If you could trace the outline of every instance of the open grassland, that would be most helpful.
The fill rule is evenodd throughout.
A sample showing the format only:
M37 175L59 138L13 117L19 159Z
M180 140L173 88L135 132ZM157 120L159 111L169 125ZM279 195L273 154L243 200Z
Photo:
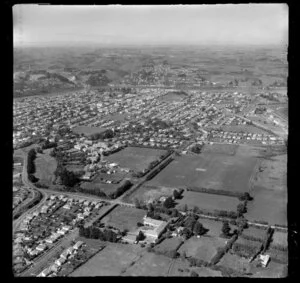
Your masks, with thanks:
M137 228L137 222L143 222L143 218L146 214L145 210L133 208L130 207L118 206L112 212L102 219L102 222L106 223L106 224L119 229L122 230L127 229L130 231L135 231Z
M138 253L142 250L139 246L126 245L118 244L110 244L94 256L84 264L77 269L70 275L71 277L94 276L117 276L121 275L122 271L128 267L134 259L138 257Z
M110 195L108 194L115 192L118 186L118 184L112 184L104 183L96 179L91 182L82 182L81 187L81 188L89 190L96 190L94 191L100 190L106 194L106 195Z
M259 278L281 278L286 276L287 275L283 273L286 273L287 265L278 263L271 260L266 268L258 267L256 267L253 263L251 266L250 272L253 274L252 277Z
M236 254L226 253L221 259L219 263L217 265L232 269L242 273L248 271L250 267L249 262L248 260L237 255Z
M134 191L130 196L130 200L133 202L135 198L146 202L151 200L158 199L162 196L171 196L174 190L173 188L163 187L155 187L141 186L138 190Z
M41 181L50 185L54 179L55 178L54 173L56 169L57 165L56 159L52 157L47 154L37 154L37 156L35 160L35 164L36 170L35 176L41 180Z
M259 167L259 171L256 176L255 181L255 185L263 187L277 191L287 191L287 154L275 156L270 159L263 159Z
M247 208L247 212L245 215L246 218L251 221L256 220L260 220L267 221L270 225L279 224L283 225L287 225L287 191L275 191L271 189L268 189L260 187L254 187L250 194L254 197L254 200L248 203Z
M249 184L248 182L252 174L253 169L257 163L256 159L248 157L229 156L218 154L203 153L199 156L182 156L177 158L168 166L152 179L148 185L172 187L182 187L187 186L211 188L212 189L218 189L243 192L249 190Z
M126 276L166 276L168 271L168 269L172 260L169 258L165 256L161 255L157 255L153 253L145 253L134 265L129 267L123 275Z
M272 245L279 245L287 247L288 243L288 233L283 232L275 231L272 238L271 246L272 248Z
M221 277L222 275L220 271L213 270L206 267L191 267L189 266L189 262L186 260L179 259L175 259L169 271L168 276L173 277L181 277L179 276L187 277L191 275L189 274L193 271L198 273L200 277Z
M164 150L160 150L148 148L130 147L126 147L126 148L122 150L107 157L108 162L114 162L120 165L121 167L128 168L134 171L141 171L144 169L148 168L149 164L154 161L158 159L161 155L165 153L165 151Z
M181 255L184 251L186 253L187 257L194 257L205 261L208 262L212 259L217 252L218 247L224 247L226 243L225 244L226 240L222 238L216 237L203 236L200 238L193 237L187 240L178 250Z
M228 144L220 144L214 143L212 144L205 144L202 150L203 153L211 153L220 154L231 155L235 155L236 151L239 146L240 145Z
M161 243L156 246L155 247L154 249L159 252L166 252L174 250L177 250L182 241L180 238L170 238L163 240Z
M216 210L235 211L237 206L240 202L236 197L232 197L221 195L216 195L212 194L204 193L189 191L185 191L183 195L183 198L179 200L177 206L181 207L186 204L190 209L191 209L196 206L200 208L200 209L209 210Z

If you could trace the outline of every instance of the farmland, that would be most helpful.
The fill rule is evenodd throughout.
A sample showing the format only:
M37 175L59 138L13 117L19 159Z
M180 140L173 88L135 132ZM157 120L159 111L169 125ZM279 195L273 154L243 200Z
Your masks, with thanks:
M160 150L148 148L130 147L128 147L118 152L107 157L108 162L114 162L120 165L121 167L128 168L134 171L141 171L148 168L149 164L154 161L158 159L158 157L165 153L165 151L164 150Z
M225 241L227 240L217 237L212 237L204 236L199 239L195 237L193 237L188 240L182 245L178 251L181 255L184 251L189 258L189 256L193 257L209 262L217 252L218 247L224 247L225 245Z
M128 207L118 206L118 207L114 209L111 213L102 219L102 222L106 223L106 224L119 229L122 230L127 229L130 231L136 230L137 226L137 222L143 222L143 217L144 217L146 213L144 210Z
M161 255L157 255L153 253L145 253L134 265L129 267L123 275L126 276L166 276L169 266L172 260L169 258Z
M285 276L284 274L287 267L287 265L277 263L271 260L267 267L268 268L258 268L252 265L250 271L253 275L253 277L258 278L281 278Z
M242 273L245 272L249 271L250 267L249 262L247 259L240 257L237 255L229 253L226 253L221 259L219 263L216 265L236 270L237 271Z
M230 211L235 211L238 204L239 204L239 200L237 198L233 197L216 195L212 194L203 193L190 191L185 191L183 195L183 198L178 201L178 206L180 207L185 204L191 209L195 206L199 207L200 209L209 210L214 210L214 209Z
M247 157L226 156L219 154L212 154L204 153L199 156L184 156L176 158L173 162L151 180L148 184L156 186L177 187L187 186L202 187L214 189L219 189L244 192L249 190L248 182L256 163L256 159Z
M123 245L117 244L116 245L110 244L80 267L73 272L70 276L72 277L91 276L117 276L121 274L123 270L127 268L138 255L141 250L140 246Z

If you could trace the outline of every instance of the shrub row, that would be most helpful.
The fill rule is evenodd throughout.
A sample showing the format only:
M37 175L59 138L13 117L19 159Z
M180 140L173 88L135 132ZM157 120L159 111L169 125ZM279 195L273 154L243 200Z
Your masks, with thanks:
M238 197L238 198L243 196L245 194L241 192L228 191L226 190L217 190L209 188L199 187L190 187L186 189L188 190L186 191L190 191L204 193L220 195L230 196L234 197Z
M281 251L285 251L284 252L288 251L288 246L284 246L279 244L273 244L272 243L271 248L274 249Z
M168 159L164 162L157 168L149 174L146 178L147 181L151 179L156 175L170 163L173 161L173 158L170 158Z
M238 236L238 235L235 234L227 243L225 247L222 248L218 248L217 254L212 258L210 263L213 265L216 265L220 260L231 248L234 242L237 240Z

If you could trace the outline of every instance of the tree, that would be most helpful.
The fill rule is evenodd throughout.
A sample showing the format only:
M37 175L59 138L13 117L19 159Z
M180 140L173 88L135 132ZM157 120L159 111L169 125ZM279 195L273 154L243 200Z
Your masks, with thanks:
M248 192L246 192L238 198L240 199L238 200L245 201L249 201L253 200L253 199Z
M172 198L173 197L168 197L163 204L164 207L168 208L172 208L174 206L174 202Z
M177 209L176 208L172 209L172 211L171 216L174 217L178 217L179 215L179 213Z
M154 212L154 207L152 203L149 203L148 206L148 211L152 212L153 210Z
M239 215L240 216L246 212L247 212L246 206L245 203L240 203L239 205L238 203L237 210L237 211Z
M134 201L134 203L136 208L140 208L140 203L139 199L135 198Z
M202 224L197 221L194 226L193 231L195 235L200 235L200 236L205 234L208 230L205 228L204 228Z
M199 274L194 271L193 270L190 274L191 277L199 277Z
M226 236L230 236L230 231L231 229L228 221L224 221L223 224L222 229L222 233Z
M173 193L174 199L179 199L180 195L180 193L176 190L174 190Z
M145 238L145 236L143 232L141 231L140 231L136 238L136 242L137 240L138 242L144 240Z

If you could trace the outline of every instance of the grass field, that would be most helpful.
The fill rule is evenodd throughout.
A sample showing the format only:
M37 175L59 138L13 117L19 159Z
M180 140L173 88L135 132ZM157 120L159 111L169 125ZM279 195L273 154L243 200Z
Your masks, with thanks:
M256 163L256 159L247 157L229 156L218 154L203 153L199 156L182 156L177 158L169 165L151 180L149 182L150 185L158 186L175 187L190 186L211 188L214 189L220 189L232 191L239 191L243 192L249 190L248 183L249 179L252 174L253 169Z
M206 267L190 267L188 261L186 260L183 261L182 259L175 259L173 263L171 268L168 274L168 276L172 277L173 276L179 277L180 276L189 277L191 272L194 271L198 273L200 278L201 277L221 277L222 275L220 271L213 270Z
M220 265L225 267L230 268L242 273L245 272L246 272L250 269L250 265L248 260L244 258L238 256L234 254L228 253L226 253L221 259L219 263L216 265Z
M266 235L266 230L262 229L258 229L253 227L249 227L246 229L244 229L242 234L246 236L252 236L258 239L259 239L263 240Z
M109 184L100 182L96 180L91 181L93 182L82 182L81 184L81 188L86 189L100 190L104 192L107 196L108 195L111 193L115 192L118 186L118 184Z
M153 253L145 253L134 265L129 267L123 275L126 276L166 276L169 267L172 260L169 258L165 256L159 255L157 255Z
M129 207L119 206L118 206L110 213L102 219L102 222L117 228L121 230L127 229L130 231L135 231L137 228L137 222L143 222L143 218L146 214L147 213L143 210Z
M138 254L142 249L137 245L131 246L133 245L110 244L98 253L84 264L74 271L70 276L75 277L89 276L87 277L96 276L119 276L123 270L127 268L135 258L137 258Z
M35 176L41 180L41 181L50 185L54 179L55 178L54 173L55 169L56 171L57 164L56 159L46 154L37 154L37 156L35 160L35 164L36 170Z
M187 256L191 256L205 261L210 262L210 261L217 252L217 248L226 246L225 245L225 239L217 237L212 237L204 236L200 238L193 237L188 240L179 248L178 252L181 254L185 251Z
M260 187L254 187L252 191L251 190L251 194L254 198L254 201L248 203L247 209L247 213L245 215L246 218L251 221L256 220L260 220L267 221L270 225L275 224L287 225L287 191L277 191Z
M271 260L268 265L267 268L258 268L253 265L251 265L251 267L250 272L254 275L251 277L260 278L279 278L283 277L283 273L285 268L286 268L286 265L277 263Z
M237 198L220 195L217 195L197 192L189 191L185 191L183 195L183 198L179 200L177 206L181 206L186 204L191 209L195 206L199 207L200 209L211 210L217 209L218 210L235 211L237 206L240 202Z
M277 231L275 231L272 238L271 247L272 245L276 245L287 246L288 244L288 233L281 232Z
M149 164L153 161L157 160L159 156L165 153L165 151L164 150L160 150L148 148L130 147L126 147L126 148L118 152L107 157L108 162L114 162L118 164L122 167L131 169L134 171L141 171L144 169L148 168Z
M182 241L178 238L168 238L161 242L159 245L155 246L155 248L154 249L159 252L166 252L174 250L178 250L177 249Z
M107 129L105 129L98 127L81 126L78 126L74 128L73 127L72 131L78 134L90 135L98 133L101 133L106 130Z
M215 144L205 144L205 145L202 150L203 153L211 153L220 154L231 155L235 155L236 151L238 147L238 145L230 144L219 144L213 143Z

